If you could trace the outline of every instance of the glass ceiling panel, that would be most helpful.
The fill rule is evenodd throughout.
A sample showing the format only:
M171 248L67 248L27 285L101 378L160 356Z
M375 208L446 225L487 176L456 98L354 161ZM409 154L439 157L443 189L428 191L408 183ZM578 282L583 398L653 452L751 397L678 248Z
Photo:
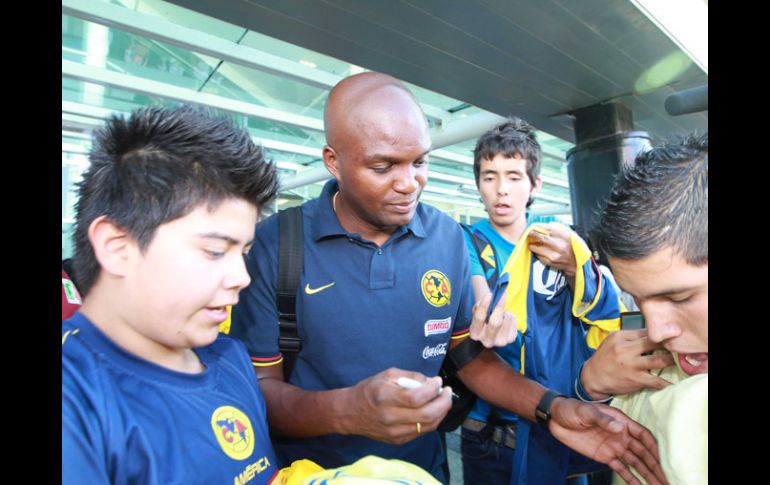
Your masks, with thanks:
M310 79L303 81L309 68L341 78L365 70L358 66L158 0L99 0L208 34L255 50L255 60L264 52L298 64L295 73L289 64L284 74L247 67L153 39L62 14L62 60L136 78L137 83L149 80L175 88L182 88L274 110L279 114L265 118L208 107L214 113L233 119L238 125L246 127L254 138L264 144L267 156L279 163L279 173L284 181L291 180L296 174L322 165L321 151L326 139L322 131L281 122L269 118L285 120L285 113L321 120L328 91ZM108 112L128 112L145 105L175 106L181 102L159 93L146 94L130 90L131 82L118 81L123 87L105 86L95 82L86 82L62 76L63 120L62 147L62 204L63 256L69 244L67 235L73 213L74 193L71 189L88 163L91 130L102 123ZM431 175L422 200L465 222L470 222L486 217L475 189L472 165L443 159L433 155L430 164ZM484 111L461 101L406 83L424 107L431 126L440 120L444 125ZM541 175L567 183L565 156L573 144L538 131L544 154ZM299 204L320 194L323 181L282 192L273 205L273 210ZM472 162L473 139L440 149ZM542 195L569 200L569 189L544 183ZM541 199L532 206L533 211L570 211L564 205ZM223 100L218 106L239 108Z
M429 170L431 171L464 178L468 179L469 183L473 184L475 183L472 168L473 167L453 162L447 162L434 156L430 156Z
M191 89L270 108L320 119L328 92L324 89L308 85L297 80L220 61L211 57L114 29L109 29L108 34L111 39L106 69L181 87ZM65 35L71 39L71 45L76 43L78 33L86 32L95 24L72 18ZM83 51L79 55L72 48L63 49L63 58L84 64L86 55ZM287 131L297 136L298 128L278 131ZM309 137L306 133L302 138Z
M468 157L472 162L473 152L473 148L474 150L476 139L473 140L469 140L454 144L449 146L443 147L443 149L464 156Z
M106 40L108 44L106 56L98 66L111 71L129 74L135 76L189 89L198 90L208 81L220 61L214 58L141 36L64 15L61 17L69 19L66 32L63 30L62 58L83 64L94 64L86 59L89 54L87 44L89 35L101 36L101 40ZM69 39L69 44L81 44L81 49L64 45L64 38ZM233 89L238 87L231 84L228 88Z
M211 77L210 81L203 87L202 92L208 93L239 100L270 108L320 119L323 115L323 109L328 94L328 90L309 85L300 81L283 76L224 62Z
M269 149L265 149L265 153L268 158L276 162L282 162L299 166L318 166L321 161L321 157L314 157L306 155L290 153L283 151ZM296 173L296 170L291 170L292 174ZM259 142L259 139L255 140Z
M62 100L69 101L88 106L126 113L143 106L151 105L170 106L177 106L181 102L158 96L151 96L109 86L105 87L92 83L88 83L62 76ZM209 107L208 109L217 114L234 120L242 126L246 126L252 135L261 140L266 139L280 141L306 147L318 148L319 154L325 142L323 132L302 129L290 124L256 118ZM103 90L99 96L93 96L86 101L88 89L94 90L98 88Z

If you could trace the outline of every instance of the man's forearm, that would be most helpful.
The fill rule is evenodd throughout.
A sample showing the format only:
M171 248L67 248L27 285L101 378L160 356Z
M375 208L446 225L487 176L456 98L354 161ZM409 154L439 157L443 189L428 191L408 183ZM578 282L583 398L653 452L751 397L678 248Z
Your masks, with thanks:
M274 378L260 378L260 386L266 402L267 416L271 429L279 435L293 437L304 437L319 436L332 433L343 434L349 434L345 413L344 404L350 389L346 388L327 391L307 391Z
M484 349L479 355L459 371L459 375L463 382L477 395L492 405L508 410L530 421L535 421L535 408L545 392L546 388L534 381L521 375L489 349Z

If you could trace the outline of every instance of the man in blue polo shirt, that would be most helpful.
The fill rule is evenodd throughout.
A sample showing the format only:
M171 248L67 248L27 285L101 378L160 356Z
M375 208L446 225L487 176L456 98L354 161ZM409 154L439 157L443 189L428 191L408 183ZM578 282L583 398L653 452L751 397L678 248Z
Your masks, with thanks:
M343 79L329 94L324 115L327 143L323 151L324 163L335 178L326 184L320 197L303 205L304 265L297 296L297 320L303 347L288 383L284 382L278 335L276 303L278 224L275 216L258 225L247 263L252 280L233 312L232 334L246 341L266 402L277 454L284 463L307 457L326 467L342 466L368 454L414 462L444 481L442 466L444 459L436 428L451 406L451 391L442 388L437 373L448 351L473 333L491 333L494 346L513 341L512 318L497 306L488 324L484 323L491 295L472 308L470 267L461 229L451 218L417 201L427 178L427 156L432 146L425 117L413 96L397 79L372 71ZM645 463L649 479L663 478L653 452L657 448L649 432L616 410L554 396L540 385L518 374L486 348L458 373L465 383L484 399L533 421L538 407L542 424L564 443L632 478L621 458L627 463ZM395 384L398 377L409 377L424 383L419 388L405 389Z

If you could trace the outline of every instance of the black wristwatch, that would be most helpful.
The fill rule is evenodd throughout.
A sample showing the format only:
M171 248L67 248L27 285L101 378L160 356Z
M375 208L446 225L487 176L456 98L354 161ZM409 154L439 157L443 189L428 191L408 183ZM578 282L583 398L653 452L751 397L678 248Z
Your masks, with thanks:
M548 428L548 424L552 416L550 410L553 400L558 397L567 397L552 390L547 390L536 407L535 414L536 420L538 424L547 430Z

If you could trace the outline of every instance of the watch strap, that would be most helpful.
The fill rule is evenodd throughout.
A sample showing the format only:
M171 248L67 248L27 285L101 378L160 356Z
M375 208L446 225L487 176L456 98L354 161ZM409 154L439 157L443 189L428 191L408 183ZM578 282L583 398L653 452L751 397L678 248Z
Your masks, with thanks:
M551 390L547 390L536 407L535 414L536 420L538 424L548 430L548 424L551 418L551 412L550 410L553 400L558 397L566 397L566 396Z

